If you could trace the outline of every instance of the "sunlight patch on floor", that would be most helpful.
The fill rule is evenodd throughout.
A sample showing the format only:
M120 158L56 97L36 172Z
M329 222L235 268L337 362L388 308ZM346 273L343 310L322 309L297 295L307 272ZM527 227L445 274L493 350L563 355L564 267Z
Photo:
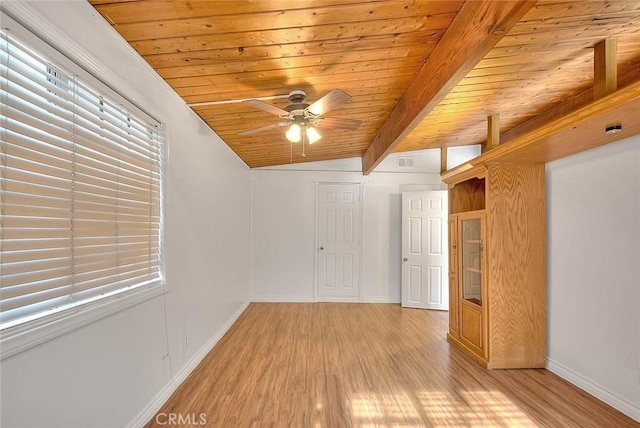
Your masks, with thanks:
M396 421L401 424L408 421L417 422L421 421L420 416L410 399L404 393L394 394L384 394L362 393L354 396L350 401L351 416L363 427L367 426L366 423L373 423L383 421L391 422ZM379 426L374 424L373 426Z
M471 404L476 412L482 415L489 415L494 418L499 418L504 423L510 426L537 426L520 408L519 406L503 393L499 391L480 391L476 392L465 392L462 396L472 396L478 400L478 404ZM465 397L466 401L471 401L470 397Z
M447 391L423 391L415 394L415 402L404 392L393 394L384 394L364 393L354 394L348 403L353 420L360 427L375 426L382 422L396 426L424 426L424 417L428 420L429 425L438 427L465 426L508 426L531 427L538 426L516 404L501 391L461 391L454 393Z
M538 425L530 419L513 401L502 392L481 390L477 391L467 391L463 390L454 395L447 391L428 391L418 394L419 399L429 419L437 426L455 426L461 423L479 426L496 425L507 426L534 427Z
M457 397L448 392L436 391L425 391L417 394L418 399L422 407L430 422L436 426L455 426L468 425L479 421L476 413L459 397Z

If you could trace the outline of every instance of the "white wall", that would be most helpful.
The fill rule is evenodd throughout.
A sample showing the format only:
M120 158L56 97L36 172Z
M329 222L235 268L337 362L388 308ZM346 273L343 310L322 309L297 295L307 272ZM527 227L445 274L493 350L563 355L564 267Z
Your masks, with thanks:
M628 139L547 164L548 257L549 369L562 376L640 421L640 135Z
M469 146L449 147L447 154L447 169L451 169L466 162L471 159L475 158L481 154L481 145L473 145Z
M395 166L395 158L401 155L392 155L381 166L385 172L375 172L367 176L362 176L360 159L321 162L252 170L252 239L251 296L254 301L314 301L314 287L316 190L317 183L324 182L362 183L362 257L361 300L367 302L400 302L401 294L400 250L401 238L401 195L402 191L425 190L437 190L445 188L436 172L439 167L439 154L436 166L426 163L424 159L431 159L430 151L412 153L416 160L416 166L405 172ZM343 172L334 170L339 165Z
M247 268L250 243L250 171L225 144L191 112L179 98L110 27L87 2L70 1L66 2L7 2L3 4L14 18L35 30L56 46L166 125L168 152L165 175L165 268L168 293L127 309L1 361L1 426L9 427L115 427L128 425L152 403L162 404L175 379L179 381L248 301L250 276ZM185 347L185 334L190 334L190 347Z

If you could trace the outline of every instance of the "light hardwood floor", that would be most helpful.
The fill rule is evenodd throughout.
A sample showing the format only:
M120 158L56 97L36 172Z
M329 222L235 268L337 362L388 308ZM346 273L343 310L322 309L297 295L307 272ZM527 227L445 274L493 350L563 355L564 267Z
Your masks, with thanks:
M279 426L302 427L357 427L392 426L416 427L509 426L581 427L639 427L637 423L546 370L504 370L486 371L446 341L447 313L404 308L391 304L277 303L253 303L160 410L159 422L166 422L167 414L174 413L193 418L205 413L206 425L213 427L248 427ZM153 417L147 427L162 426Z

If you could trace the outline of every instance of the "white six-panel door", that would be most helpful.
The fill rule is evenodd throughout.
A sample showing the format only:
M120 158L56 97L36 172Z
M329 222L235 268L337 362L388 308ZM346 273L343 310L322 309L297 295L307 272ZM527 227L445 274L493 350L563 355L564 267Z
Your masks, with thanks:
M448 310L448 283L447 202L447 191L426 191L424 192L403 192L402 200L402 306L427 309Z
M318 244L317 253L318 257L317 290L317 299L322 300L337 300L337 298L348 298L352 300L359 296L360 265L360 184L318 184Z

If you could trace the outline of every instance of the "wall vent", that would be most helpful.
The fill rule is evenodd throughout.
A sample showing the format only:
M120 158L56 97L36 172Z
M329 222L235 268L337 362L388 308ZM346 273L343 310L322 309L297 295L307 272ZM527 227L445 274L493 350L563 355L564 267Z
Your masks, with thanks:
M409 168L414 166L414 158L412 157L398 157L397 160L397 167L400 168Z

